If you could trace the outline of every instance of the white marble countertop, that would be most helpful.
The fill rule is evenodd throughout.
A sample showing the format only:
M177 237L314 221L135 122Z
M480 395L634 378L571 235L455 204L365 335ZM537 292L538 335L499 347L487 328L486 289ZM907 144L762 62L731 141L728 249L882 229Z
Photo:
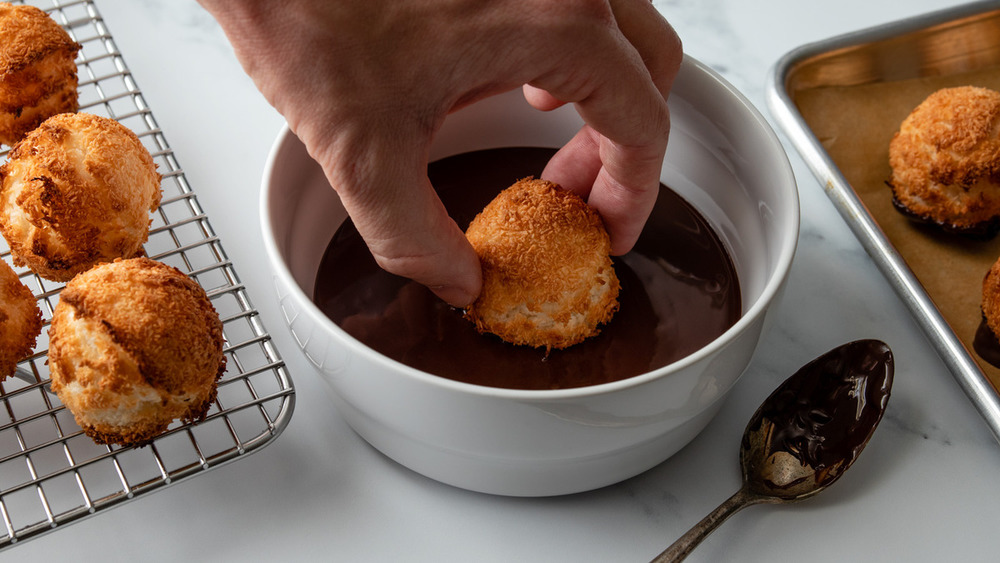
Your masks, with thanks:
M272 444L254 455L7 550L3 558L25 561L335 560L340 561L647 561L739 487L738 446L746 421L771 389L808 360L842 342L871 336L888 342L896 354L896 380L886 417L862 457L842 479L822 495L797 505L751 507L733 517L692 555L690 561L996 560L1000 510L1000 447L896 296L855 239L790 144L785 143L800 186L803 215L799 249L774 327L761 343L756 358L719 415L693 443L662 465L626 482L597 491L559 498L515 499L471 493L433 482L388 460L354 435L329 404L327 390L295 347L277 309L258 225L258 192L264 160L282 121L242 72L217 24L192 0L97 0L97 5L136 80L285 359L297 390L297 407L288 429ZM949 1L660 0L656 3L682 36L687 52L721 72L765 114L764 85L770 66L788 50L808 42L952 5Z

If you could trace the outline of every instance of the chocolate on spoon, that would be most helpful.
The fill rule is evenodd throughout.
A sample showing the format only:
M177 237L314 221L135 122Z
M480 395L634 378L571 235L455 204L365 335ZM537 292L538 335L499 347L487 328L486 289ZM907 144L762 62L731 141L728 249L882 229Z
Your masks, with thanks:
M877 340L859 340L838 347L807 364L784 382L763 402L749 422L743 436L740 455L743 477L742 488L707 516L656 558L654 562L679 561L686 557L702 540L729 517L741 509L752 504L793 502L813 496L833 483L852 465L868 442L882 417L888 401L894 372L892 352L886 344Z

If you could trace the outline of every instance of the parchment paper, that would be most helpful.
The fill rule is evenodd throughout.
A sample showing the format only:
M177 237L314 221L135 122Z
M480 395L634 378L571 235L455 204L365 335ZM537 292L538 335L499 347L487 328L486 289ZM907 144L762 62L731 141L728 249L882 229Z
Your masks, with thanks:
M965 85L974 85L1000 90L1000 68L974 73L845 87L826 87L800 91L796 96L795 102L809 125L890 241L907 263L969 352L979 364L996 389L1000 389L1000 369L983 360L974 352L973 341L981 320L982 281L992 265L1000 256L1000 237L985 242L943 233L931 227L917 224L905 217L893 207L891 191L885 182L889 178L888 145L903 119L931 93L940 88Z

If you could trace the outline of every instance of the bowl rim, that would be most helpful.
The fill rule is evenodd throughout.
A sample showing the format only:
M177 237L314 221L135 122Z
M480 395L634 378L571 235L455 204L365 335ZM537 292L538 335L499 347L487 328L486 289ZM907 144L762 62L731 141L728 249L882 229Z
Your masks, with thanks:
M529 402L571 399L608 394L644 385L684 369L714 355L749 329L773 302L788 276L797 245L800 226L800 204L794 175L786 153L779 139L765 118L740 91L714 70L685 53L681 69L698 73L724 91L739 105L756 124L775 154L781 179L774 184L787 187L788 212L782 217L784 236L777 251L775 267L757 299L730 328L701 348L685 357L657 369L624 379L596 385L564 389L540 390L497 388L457 381L422 371L382 355L353 337L326 316L304 292L292 274L278 249L270 216L269 198L277 156L285 144L291 142L301 143L286 123L279 131L265 160L260 193L260 219L265 252L275 275L291 291L312 321L330 328L333 335L348 343L367 359L391 368L408 377L429 385L459 393Z

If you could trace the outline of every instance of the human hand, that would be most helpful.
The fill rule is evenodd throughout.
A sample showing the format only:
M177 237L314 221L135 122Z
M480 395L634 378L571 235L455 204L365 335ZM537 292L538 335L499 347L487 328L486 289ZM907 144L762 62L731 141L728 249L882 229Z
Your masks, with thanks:
M450 219L426 176L429 145L448 113L482 98L523 86L527 101L545 111L572 102L587 124L551 161L541 176L583 195L602 215L612 240L612 253L623 254L633 246L654 204L670 125L665 99L682 60L680 40L648 0L389 0L338 1L199 0L221 24L246 71L321 166L381 267L424 284L450 304L464 307L476 299L482 283L477 256L454 221Z

